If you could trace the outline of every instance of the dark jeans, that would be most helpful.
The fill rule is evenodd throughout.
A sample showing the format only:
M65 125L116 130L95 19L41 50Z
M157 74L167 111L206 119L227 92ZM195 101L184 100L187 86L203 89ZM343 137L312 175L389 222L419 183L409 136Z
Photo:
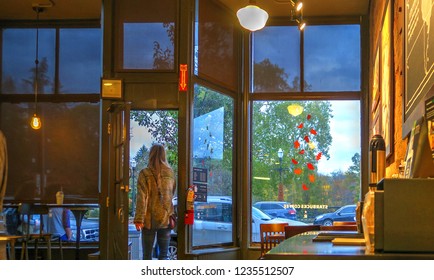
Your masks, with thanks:
M155 236L157 236L157 244L159 253L157 258L160 260L165 260L169 259L168 256L168 252L171 235L170 236L171 230L167 228L163 229L153 230L144 229L143 227L142 232L143 260L151 260L152 258Z

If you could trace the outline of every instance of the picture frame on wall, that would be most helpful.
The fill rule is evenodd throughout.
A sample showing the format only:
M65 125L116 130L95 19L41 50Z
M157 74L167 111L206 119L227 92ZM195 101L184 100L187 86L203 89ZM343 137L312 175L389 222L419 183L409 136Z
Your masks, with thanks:
M404 70L405 68L404 80L405 88L403 98L403 121L402 138L407 137L411 132L414 122L420 118L423 114L423 107L425 99L431 95L434 90L434 48L432 47L434 44L434 22L433 18L434 12L434 0L405 0L404 11Z
M371 110L374 114L376 110L380 100L380 63L379 59L380 55L380 47L378 44L375 53L375 55L374 66L372 74L372 106Z
M390 157L393 153L394 133L393 125L394 123L394 116L393 112L394 108L394 100L393 95L394 91L393 72L394 67L393 63L392 38L392 1L389 0L386 5L380 37L381 48L380 55L380 70L381 114L381 134L384 138L386 149L386 158Z

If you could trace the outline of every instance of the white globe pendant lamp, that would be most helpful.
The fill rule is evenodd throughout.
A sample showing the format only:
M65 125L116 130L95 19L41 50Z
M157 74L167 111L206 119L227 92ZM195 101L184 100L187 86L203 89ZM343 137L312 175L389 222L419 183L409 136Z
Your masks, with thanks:
M269 17L267 12L256 5L256 1L252 0L251 0L247 6L238 10L237 12L237 16L240 23L242 27L251 31L256 31L262 29L265 25Z

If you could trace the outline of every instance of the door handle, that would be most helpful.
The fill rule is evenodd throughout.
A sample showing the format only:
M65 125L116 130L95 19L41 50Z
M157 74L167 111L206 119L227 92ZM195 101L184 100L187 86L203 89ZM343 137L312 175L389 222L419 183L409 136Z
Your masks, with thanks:
M122 222L120 223L124 223L124 213L123 208L119 208L118 211L118 219Z
M129 186L130 185L121 185L120 189L128 193L130 189Z

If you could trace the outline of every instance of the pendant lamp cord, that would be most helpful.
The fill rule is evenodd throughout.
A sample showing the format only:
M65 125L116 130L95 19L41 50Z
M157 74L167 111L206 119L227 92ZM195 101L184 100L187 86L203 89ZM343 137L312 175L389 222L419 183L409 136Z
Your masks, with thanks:
M35 62L35 102L34 107L35 105L35 115L37 112L37 104L38 86L38 66L39 62L38 57L39 39L39 14L40 10L37 6L35 10L36 11L37 17L36 36L36 43Z

